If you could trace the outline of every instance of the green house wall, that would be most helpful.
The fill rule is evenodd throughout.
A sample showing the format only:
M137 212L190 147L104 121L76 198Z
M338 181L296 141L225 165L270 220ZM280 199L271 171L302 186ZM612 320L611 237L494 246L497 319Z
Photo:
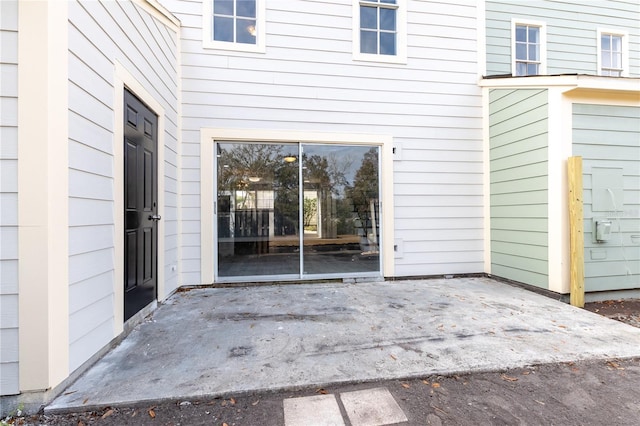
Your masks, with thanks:
M581 104L573 104L573 154L583 157L583 178L585 261L585 291L598 291L640 288L640 107ZM594 242L594 218L611 221L611 231L608 241Z
M492 275L548 289L548 92L538 89L495 89L490 91L489 119L490 145L490 181L491 269Z
M602 28L628 32L629 38L629 77L636 77L640 75L640 3L636 0L606 0L575 2L566 2L543 0L501 0L486 2L486 37L487 75L498 75L511 74L511 19L517 19L542 22L546 25L547 43L547 75L571 73L589 74L593 75L597 74L597 29Z

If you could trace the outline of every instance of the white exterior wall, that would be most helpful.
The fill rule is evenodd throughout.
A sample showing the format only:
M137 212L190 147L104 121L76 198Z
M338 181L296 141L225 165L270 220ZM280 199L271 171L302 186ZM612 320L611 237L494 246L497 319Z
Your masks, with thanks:
M401 149L394 162L395 239L403 255L396 258L395 275L400 276L483 272L483 190L481 94L477 84L477 11L475 1L440 2L435 1L408 2L407 64L388 64L354 61L352 54L352 0L316 1L305 0L266 2L266 53L248 53L202 49L202 3L197 1L161 0L162 4L182 21L182 152L183 178L181 186L184 284L201 284L200 255L200 182L210 182L214 176L200 176L200 128L272 130L392 135L396 148Z
M0 1L0 396L19 393L18 316L18 147L17 126L18 44L18 0Z
M165 193L159 195L164 204L160 206L165 234L159 248L164 247L164 264L158 264L164 275L160 299L178 287L177 271L178 251L177 239L178 85L177 44L176 33L134 2L82 1L69 4L69 287L69 371L73 371L118 334L122 327L122 320L117 313L123 311L117 294L123 284L122 270L117 267L122 251L118 246L119 233L117 216L121 216L119 197L123 196L121 159L117 156L118 145L123 143L116 130L122 120L121 89L116 83L116 68L126 70L166 113L159 118L163 123L164 135L159 135L159 158L163 159L164 176L158 176Z

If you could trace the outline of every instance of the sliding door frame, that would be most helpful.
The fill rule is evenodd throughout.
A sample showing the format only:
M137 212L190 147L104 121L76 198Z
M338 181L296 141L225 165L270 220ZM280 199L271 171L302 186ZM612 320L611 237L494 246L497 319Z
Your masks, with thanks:
M216 277L217 263L217 211L215 213L217 168L215 150L216 142L298 143L299 147L304 144L379 146L379 173L381 230L380 259L381 270L375 273L365 272L358 274L335 274L339 276L380 277L389 277L394 275L393 159L393 140L390 135L378 134L345 134L331 133L240 129L224 129L206 128L201 130L200 169L200 184L201 213L200 217L201 267L201 283L206 284L217 282L271 281L331 278L332 274L304 277L283 276L227 277Z

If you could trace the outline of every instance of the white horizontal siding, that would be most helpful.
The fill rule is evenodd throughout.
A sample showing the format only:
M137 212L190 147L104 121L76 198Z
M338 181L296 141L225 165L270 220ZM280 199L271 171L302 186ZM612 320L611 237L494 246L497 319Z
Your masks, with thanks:
M511 74L511 18L540 21L546 23L547 41L548 74L576 73L597 74L597 28L606 28L627 31L629 35L630 76L640 77L640 2L633 0L602 0L595 2L563 2L547 0L524 1L499 0L486 2L487 64L487 75Z
M18 166L17 110L18 64L18 2L14 0L0 1L0 174L0 396L19 393L18 360L18 289Z
M200 203L199 182L214 176L200 176L200 129L204 127L270 129L313 132L393 134L395 145L403 147L403 160L394 161L395 227L404 239L404 257L396 260L396 275L423 275L482 271L482 190L481 97L477 86L476 3L472 1L432 1L408 2L408 57L406 66L353 61L352 56L352 2L348 0L323 1L267 2L266 54L257 54L202 49L202 3L197 1L161 0L182 22L183 93L182 198L184 273L185 284L200 284ZM441 245L441 252L433 249L439 242L465 239L465 244ZM449 220L460 215L460 204L465 206L465 223ZM426 219L435 232L425 232L420 219Z
M169 233L164 241L166 264L157 266L165 270L165 288L170 293L177 285L177 275L167 266L177 263L177 171L178 79L175 34L133 2L90 1L69 3L69 248L70 371L74 370L113 338L114 322L114 284L122 281L114 276L114 235L115 219L114 202L116 191L114 187L114 145L123 141L114 141L114 121L123 119L114 115L114 69L116 61L124 66L165 110L165 147L159 147L165 154L165 176L159 176L165 183L165 199L168 203L162 215Z

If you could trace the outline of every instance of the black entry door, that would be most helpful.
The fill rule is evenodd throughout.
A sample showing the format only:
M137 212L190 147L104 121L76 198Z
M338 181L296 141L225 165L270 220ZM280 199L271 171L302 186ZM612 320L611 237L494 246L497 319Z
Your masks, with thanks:
M125 271L124 284L125 288L124 305L125 321L139 311L156 298L157 276L157 223L159 219L157 201L157 116L130 92L125 90L124 99L124 129L125 217Z

